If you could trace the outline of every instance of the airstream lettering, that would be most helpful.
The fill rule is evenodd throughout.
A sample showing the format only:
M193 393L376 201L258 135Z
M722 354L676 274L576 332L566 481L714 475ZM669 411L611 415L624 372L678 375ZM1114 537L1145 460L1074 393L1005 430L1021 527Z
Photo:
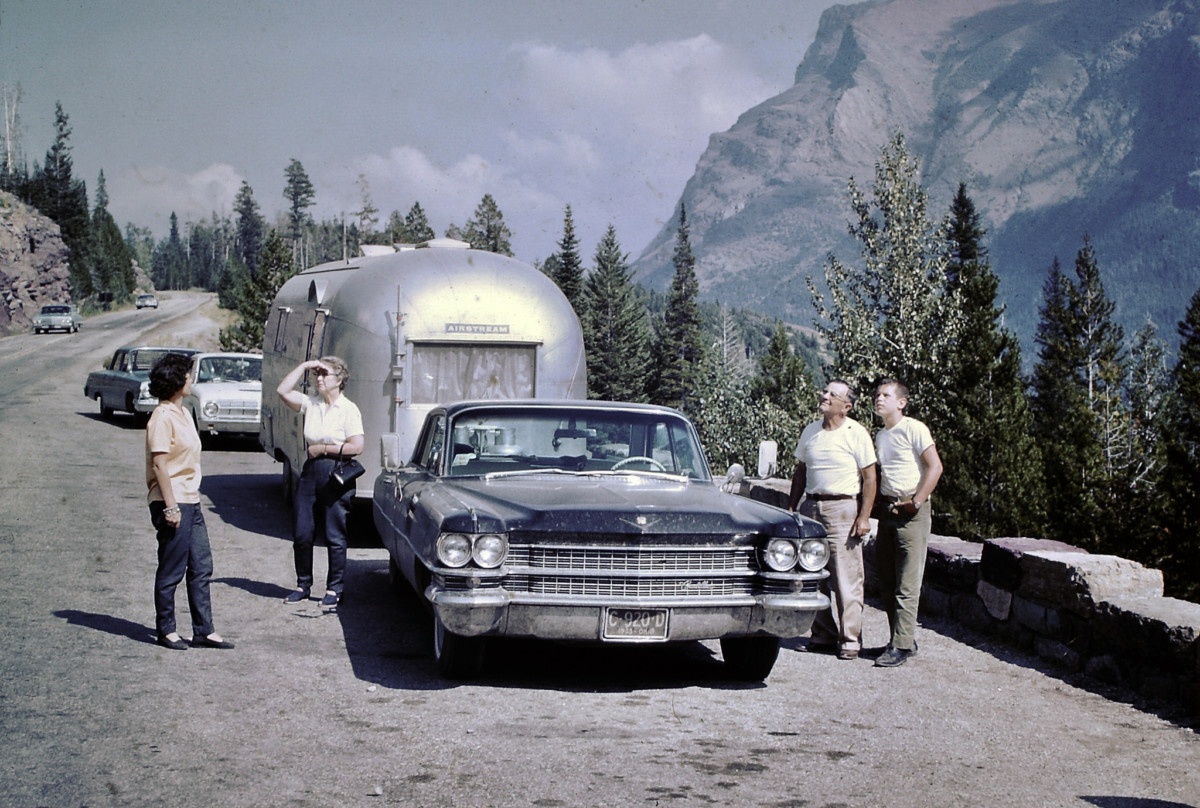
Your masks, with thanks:
M300 361L332 354L346 359L351 375L345 392L362 411L368 449L360 459L368 472L359 478L357 496L370 498L374 479L387 460L392 467L407 462L426 413L439 404L465 399L585 398L586 368L580 322L558 287L539 270L508 257L471 249L463 242L437 238L414 249L379 251L356 259L317 265L297 274L283 285L275 300L264 330L263 390L272 390ZM301 418L271 394L263 402L260 444L282 464L286 494L293 492L305 455ZM305 378L301 390L314 391L315 379Z

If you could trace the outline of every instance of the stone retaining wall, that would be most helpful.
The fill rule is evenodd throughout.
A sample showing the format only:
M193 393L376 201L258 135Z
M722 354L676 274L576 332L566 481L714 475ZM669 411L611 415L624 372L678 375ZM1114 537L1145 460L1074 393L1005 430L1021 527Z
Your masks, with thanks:
M979 544L952 537L931 536L921 601L921 613L949 618L983 635L999 638L1074 672L1081 672L1103 683L1124 685L1148 697L1182 703L1192 715L1200 714L1200 604L1163 596L1162 573L1118 556L1092 554L1061 542L1032 538L996 538ZM742 482L739 494L786 508L787 481L772 479ZM873 535L865 546L868 592L874 593Z

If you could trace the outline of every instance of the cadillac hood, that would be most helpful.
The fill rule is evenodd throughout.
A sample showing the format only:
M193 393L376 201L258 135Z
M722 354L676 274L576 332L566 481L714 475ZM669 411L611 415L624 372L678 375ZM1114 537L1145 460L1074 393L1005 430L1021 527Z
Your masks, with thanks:
M783 537L822 536L824 531L815 523L769 505L723 492L712 482L683 481L642 474L600 475L540 474L483 479L445 480L427 492L423 505L441 513L443 529L452 530L520 533L534 539L534 534L572 534L572 539L586 541L587 534L643 536L682 534L697 538L709 535L726 540L733 534L764 534Z

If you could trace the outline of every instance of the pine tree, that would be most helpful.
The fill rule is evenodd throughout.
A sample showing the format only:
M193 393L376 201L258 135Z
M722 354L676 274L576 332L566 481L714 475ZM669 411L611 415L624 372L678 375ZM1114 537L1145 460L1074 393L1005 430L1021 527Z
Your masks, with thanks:
M650 329L645 308L638 298L626 256L621 250L614 227L610 224L596 249L595 266L584 282L581 293L583 301L581 323L583 327L588 370L588 396L593 399L644 402L648 395Z
M94 288L113 302L126 301L132 292L136 282L133 270L131 255L119 228L107 207L108 199L104 174L101 169L97 182L97 196L90 227L91 244L90 249Z
M681 206L673 258L674 273L665 308L662 329L656 346L657 376L653 401L689 412L690 399L699 386L704 355L704 335L698 303L699 286L695 271L695 259L691 248L685 207Z
M64 242L71 252L69 270L73 299L80 300L95 295L90 262L90 218L85 184L72 177L73 161L71 153L69 120L60 103L56 103L54 142L46 154L44 165L29 182L25 199L60 226Z
M189 288L191 284L188 270L186 252L180 236L177 215L172 211L170 218L169 236L159 244L155 252L151 274L155 288L161 290L179 290Z
M233 308L239 316L238 322L220 332L220 348L225 351L260 351L263 346L264 327L277 293L282 286L296 271L291 250L276 230L271 230L258 258L258 271L252 276L247 277L235 293Z
M136 226L127 222L124 239L129 253L136 264L145 271L149 271L153 264L153 258L155 247L155 243L152 232L149 228Z
M998 277L992 272L982 240L985 232L965 187L961 183L951 208L947 278L958 291L964 316L960 333L948 352L944 382L939 394L953 405L953 418L939 426L935 438L946 470L937 490L936 507L939 514L947 514L941 528L954 535L973 540L1004 536L1035 535L1044 523L1038 444L1033 441L1031 415L1020 371L1021 359L1019 341L1001 326L1004 308L997 305Z
M960 307L954 290L949 287L946 268L949 261L945 231L927 218L927 194L918 182L919 164L908 156L904 135L898 131L877 164L871 198L862 192L853 178L848 183L854 219L848 231L860 242L861 266L850 267L831 254L824 264L830 299L828 303L810 279L809 288L820 317L818 329L834 352L830 375L850 380L859 390L871 390L879 379L892 375L906 381L912 393L910 413L927 421L935 433L950 419L946 404L938 395L947 355L960 327Z
M473 248L508 256L512 256L510 240L513 235L503 220L503 215L491 194L485 194L475 211L473 218L469 220L462 232L462 239L467 241Z
M1164 573L1166 594L1200 603L1200 584L1195 573L1200 567L1200 481L1197 474L1200 463L1200 288L1193 295L1184 317L1178 324L1177 330L1180 340L1178 360L1171 373L1170 401L1164 412L1164 425L1161 431L1164 464L1158 499L1162 507L1157 525L1162 527L1153 531L1159 538L1156 555Z
M221 219L214 211L211 223L207 220L189 224L187 257L188 273L191 284L207 291L219 291L224 285L225 276L229 274L229 258L232 252L230 243L233 239L233 225L228 219Z
M1115 484L1125 470L1120 451L1129 423L1119 390L1124 372L1121 328L1112 322L1113 305L1104 292L1090 240L1086 239L1075 261L1075 282L1065 277L1056 259L1050 270L1036 338L1040 353L1033 380L1034 433L1041 445L1050 535L1088 548L1121 551L1126 548L1108 546L1111 540L1120 540L1129 510L1121 502L1120 486Z
M579 249L579 243L575 233L571 208L569 203L565 209L562 237L558 243L559 248L552 278L579 316L583 319L585 312L583 290L583 267Z
M435 238L436 234L430 225L424 211L418 201L414 203L404 218L404 237L402 241L406 243L419 244Z
M311 219L307 211L315 202L315 189L299 160L293 158L285 170L285 186L283 194L289 203L288 215L289 233L292 243L294 261L301 266L307 265L307 260L302 239L306 227Z
M816 401L816 387L807 366L794 352L787 328L782 322L778 322L766 350L759 356L756 374L749 386L750 397L756 401L766 401L786 412L810 412Z
M258 255L263 245L263 236L266 226L251 187L243 180L234 201L234 211L236 215L236 231L234 249L234 254L250 274L256 272Z

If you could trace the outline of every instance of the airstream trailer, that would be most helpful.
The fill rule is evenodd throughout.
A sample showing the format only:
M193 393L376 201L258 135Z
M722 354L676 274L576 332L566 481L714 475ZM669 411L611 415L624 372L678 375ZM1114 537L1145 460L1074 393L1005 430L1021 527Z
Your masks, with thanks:
M281 379L300 362L325 355L341 356L352 374L344 392L362 411L368 447L360 459L367 471L358 480L357 497L368 498L382 465L396 466L407 462L426 413L436 405L463 399L585 398L586 366L580 322L566 298L551 280L535 268L508 257L469 248L465 242L437 238L418 247L318 265L294 275L279 290L264 329L263 400L260 442L265 451L282 463L285 495L292 496L305 456L301 418L273 394ZM300 389L315 393L315 378L306 373Z

